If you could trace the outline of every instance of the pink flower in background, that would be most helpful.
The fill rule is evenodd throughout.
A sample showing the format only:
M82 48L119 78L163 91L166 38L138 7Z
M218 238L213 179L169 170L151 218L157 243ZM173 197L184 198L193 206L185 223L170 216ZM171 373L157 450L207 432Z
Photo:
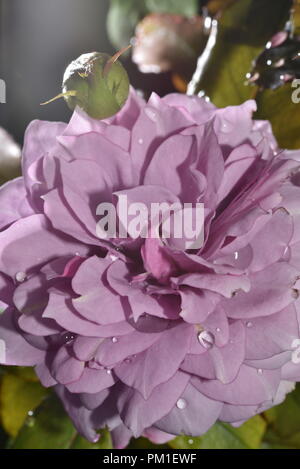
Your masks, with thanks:
M109 121L97 121L76 110L69 124L34 121L27 130L23 154L23 177L6 184L0 189L0 273L0 295L2 314L0 318L1 362L8 365L34 366L43 386L54 386L78 430L91 441L97 440L97 429L109 426L116 447L125 447L132 436L144 435L160 443L176 434L199 435L207 431L217 420L238 424L282 400L300 378L299 288L300 260L300 211L298 202L300 195L299 152L279 151L268 122L252 121L255 102L219 110L199 98L174 94L161 99L153 94L147 103L132 93L125 108ZM185 250L176 243L150 239L99 240L96 234L96 208L101 201L115 202L122 193L131 202L205 203L205 243L199 252Z

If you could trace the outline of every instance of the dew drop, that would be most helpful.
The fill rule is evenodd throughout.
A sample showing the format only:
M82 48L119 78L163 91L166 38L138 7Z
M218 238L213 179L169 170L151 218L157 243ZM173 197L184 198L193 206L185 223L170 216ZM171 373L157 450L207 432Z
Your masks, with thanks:
M129 358L127 358L123 361L126 361L124 362L128 364L131 363L132 360Z
M62 335L62 341L66 344L70 344L74 339L75 341L76 336L73 333L67 332Z
M181 398L177 401L176 405L178 409L182 410L186 408L187 404L185 400L186 399Z
M223 119L221 126L221 131L224 133L228 133L232 132L233 128L233 124L230 121Z
M141 146L144 142L144 141L141 137L138 141L138 142Z
M188 442L191 446L194 442L194 440L193 439L189 439Z
M157 118L157 113L152 109L148 107L146 107L145 110L145 112L148 117L152 122L156 122Z
M15 277L17 282L21 283L25 281L27 277L26 273L24 272L18 272Z
M266 62L268 66L271 66L272 64L272 60L268 59L270 60L266 60L268 61Z
M107 369L106 372L108 375L111 375L112 371L109 369Z
M217 331L219 333L221 330L218 326L216 329L216 333Z
M28 410L28 415L29 417L33 417L34 415L34 413L31 409L29 412Z
M214 342L214 338L212 334L210 332L206 331L203 331L199 333L197 337L198 337L198 341L199 341L201 345L207 349L209 349L213 346Z
M35 419L32 417L28 417L26 423L27 426L31 428L33 427L35 423Z
M113 262L117 260L119 258L116 256L111 254L109 257L110 257L110 258Z
M238 260L239 256L239 254L240 253L236 252L234 254L234 259L237 260Z
M263 373L263 371L260 367L257 371L258 374L262 375Z
M247 328L251 328L253 325L253 323L251 322L247 322L246 325Z
M117 343L118 341L119 340L115 337L114 337L111 339L113 343Z
M204 27L207 29L210 29L212 25L212 18L208 16L205 19L204 23Z
M246 75L246 79L250 79L251 78L251 74L249 71Z
M136 37L132 37L130 40L130 45L134 47L134 45L135 47L138 41Z

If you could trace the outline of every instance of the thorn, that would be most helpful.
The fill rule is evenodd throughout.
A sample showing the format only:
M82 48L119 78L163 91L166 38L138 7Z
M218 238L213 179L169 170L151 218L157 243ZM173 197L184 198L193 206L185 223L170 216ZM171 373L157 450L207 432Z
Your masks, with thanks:
M61 93L53 98L45 102L39 104L42 105L40 106L46 105L59 99L68 96L75 96L77 95L77 91L75 90L71 90L64 93Z

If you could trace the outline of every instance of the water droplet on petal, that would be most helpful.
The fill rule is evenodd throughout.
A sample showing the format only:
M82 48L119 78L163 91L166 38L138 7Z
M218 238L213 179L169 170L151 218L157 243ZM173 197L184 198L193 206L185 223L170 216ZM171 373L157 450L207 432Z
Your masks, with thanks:
M62 339L63 343L67 344L67 345L71 343L72 343L73 339L74 341L76 337L77 336L72 333L68 332L67 332L62 335Z
M216 329L216 333L217 331L219 333L221 330L218 326Z
M110 257L110 258L113 262L117 260L119 258L116 256L111 254L109 257Z
M221 126L221 131L224 133L230 133L233 129L233 125L230 121L223 119Z
M139 137L138 142L141 146L144 142L145 141L141 138L140 139Z
M201 345L207 349L209 349L213 346L214 342L214 338L212 334L210 332L206 331L203 331L199 333L197 337L198 337L198 341L199 341Z
M111 339L113 343L117 343L118 341L119 340L115 337L114 337Z
M17 282L21 283L25 281L27 277L26 273L24 272L18 272L15 277Z
M246 327L249 328L251 328L253 325L253 323L249 321L249 322L246 323Z
M271 66L272 64L272 60L268 59L270 60L266 60L268 61L266 62L268 66Z
M177 401L176 405L178 409L182 410L186 408L187 404L185 400L186 399L181 398Z
M236 252L234 254L234 259L237 260L238 260L239 256L239 254L240 253Z
M112 371L109 369L107 369L106 372L108 375L111 375Z
M260 367L257 371L258 374L262 375L263 373L263 371Z
M155 110L148 107L146 107L145 110L146 115L147 115L152 122L156 122L157 118L157 114Z
M212 18L208 16L207 16L204 21L204 26L206 29L210 29L212 25Z
M299 338L295 338L292 342L291 344L291 348L294 349L299 348L300 346L300 340Z
M31 409L29 412L28 410L28 415L29 417L33 417L34 413Z

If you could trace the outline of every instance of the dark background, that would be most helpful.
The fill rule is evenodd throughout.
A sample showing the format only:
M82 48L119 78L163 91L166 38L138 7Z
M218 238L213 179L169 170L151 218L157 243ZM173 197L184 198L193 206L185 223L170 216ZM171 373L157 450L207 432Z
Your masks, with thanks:
M22 144L24 131L29 122L34 119L67 121L71 115L63 99L41 108L40 103L45 101L61 92L61 83L64 70L69 63L83 53L96 50L111 53L115 52L108 39L106 31L106 18L110 0L0 0L0 78L5 80L7 88L7 104L0 104L0 126L4 127ZM135 66L127 59L125 65L129 74L131 83L137 88L145 90L147 94L153 90L162 95L172 90L169 76L159 75L144 75L138 72Z

